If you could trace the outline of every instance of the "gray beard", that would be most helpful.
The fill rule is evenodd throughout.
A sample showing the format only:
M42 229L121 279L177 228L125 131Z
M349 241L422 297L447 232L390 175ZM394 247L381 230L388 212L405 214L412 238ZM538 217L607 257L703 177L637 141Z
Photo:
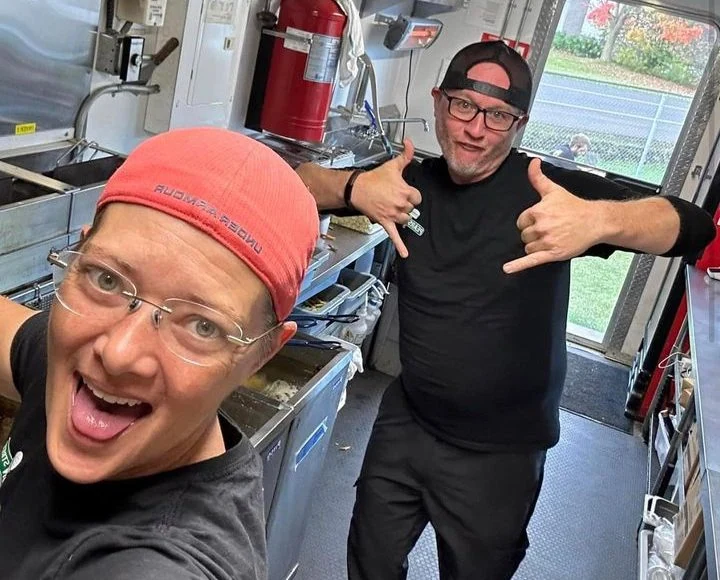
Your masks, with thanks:
M450 159L446 155L445 159L452 173L462 178L470 179L475 177L479 173L479 169L477 164L457 164L454 160Z
M449 138L444 128L438 122L436 125L436 135L441 151L451 173L451 174L464 180L466 179L471 180L478 174L479 164L474 163L468 164L459 164L451 157L448 144Z

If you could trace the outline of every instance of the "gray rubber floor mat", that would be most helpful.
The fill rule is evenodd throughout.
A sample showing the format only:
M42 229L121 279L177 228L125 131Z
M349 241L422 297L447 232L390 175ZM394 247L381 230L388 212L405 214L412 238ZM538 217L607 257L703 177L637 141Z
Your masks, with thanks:
M531 547L514 580L629 580L635 577L636 557L635 534L640 515L645 487L645 446L640 439L573 414L561 411L561 442L548 453L545 482L529 532ZM347 402L336 423L322 478L311 507L296 580L343 580L347 578L345 568L345 542L355 495L353 485L360 469L363 454L382 393L392 379L382 374L370 372L356 377L350 385ZM410 556L409 580L438 580L436 549L432 528L427 528Z

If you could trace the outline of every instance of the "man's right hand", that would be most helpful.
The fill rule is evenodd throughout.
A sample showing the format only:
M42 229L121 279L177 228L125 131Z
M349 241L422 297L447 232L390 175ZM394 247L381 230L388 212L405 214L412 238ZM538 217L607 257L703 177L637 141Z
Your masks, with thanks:
M403 178L403 171L412 160L414 155L414 147L410 139L405 139L403 143L404 149L401 154L377 168L359 175L354 183L352 197L352 203L355 208L373 221L379 223L385 230L402 258L408 257L408 251L399 234L397 224L404 225L410 220L409 214L421 201L421 194L417 189L407 184Z

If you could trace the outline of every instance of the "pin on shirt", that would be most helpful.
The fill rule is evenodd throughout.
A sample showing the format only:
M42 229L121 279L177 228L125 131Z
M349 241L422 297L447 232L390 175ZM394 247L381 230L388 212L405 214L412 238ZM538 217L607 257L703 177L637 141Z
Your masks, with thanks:
M423 226L419 224L416 220L420 215L420 212L416 208L412 208L414 209L409 213L410 219L408 223L403 226L410 229L414 233L419 236L422 236L425 230Z

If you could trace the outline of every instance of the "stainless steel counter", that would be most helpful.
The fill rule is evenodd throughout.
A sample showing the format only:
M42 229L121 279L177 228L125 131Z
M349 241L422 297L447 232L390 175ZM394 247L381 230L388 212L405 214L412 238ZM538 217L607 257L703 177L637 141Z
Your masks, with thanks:
M340 271L386 239L387 235L384 230L369 235L335 225L330 233L336 238L332 241L319 240L318 248L331 250L330 258L315 271L312 283L300 292L297 305L333 284ZM354 154L348 156L342 155L338 158L328 157L323 155L315 156L320 150L309 146L287 141L282 138L243 128L242 133L272 148L282 156L292 167L301 162L311 161L325 167L341 168L350 165L357 166L366 164L381 158L374 154L372 159Z
M312 284L302 291L298 299L298 304L326 288L332 284L341 270L375 247L387 238L386 232L382 230L372 234L365 234L339 226L334 226L329 233L336 238L332 241L319 240L319 246L327 250L330 246L336 250L331 252L330 258L317 268Z
M720 281L714 281L703 272L689 266L687 270L688 319L695 385L695 398L700 450L701 500L703 509L708 578L716 580L720 579Z

